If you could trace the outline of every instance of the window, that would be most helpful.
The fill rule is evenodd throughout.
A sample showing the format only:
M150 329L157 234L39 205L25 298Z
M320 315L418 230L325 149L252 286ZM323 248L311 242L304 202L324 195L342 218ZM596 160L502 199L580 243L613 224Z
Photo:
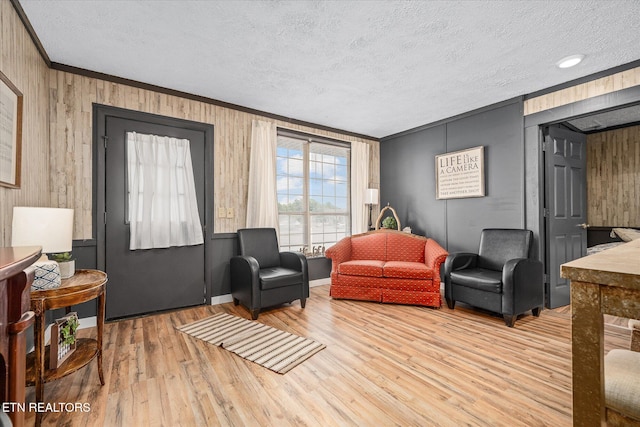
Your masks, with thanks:
M326 249L350 233L350 151L348 144L280 131L278 135L277 162L277 190L281 250L302 251L312 256L321 254Z

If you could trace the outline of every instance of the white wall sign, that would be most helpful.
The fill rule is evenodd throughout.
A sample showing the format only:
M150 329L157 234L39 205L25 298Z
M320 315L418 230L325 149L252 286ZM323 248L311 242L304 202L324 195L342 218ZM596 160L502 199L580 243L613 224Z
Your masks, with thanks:
M468 149L435 156L436 186L436 199L443 199L477 197L485 197L484 167L484 147L481 146Z

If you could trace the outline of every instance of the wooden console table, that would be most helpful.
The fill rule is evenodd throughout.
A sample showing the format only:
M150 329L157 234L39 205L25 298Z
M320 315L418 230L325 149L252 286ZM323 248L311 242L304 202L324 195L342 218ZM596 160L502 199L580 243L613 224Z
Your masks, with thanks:
M40 257L41 247L17 247L13 248L0 248L0 365L0 373L0 401L12 404L25 405L25 364L26 342L24 331L34 322L34 313L30 311L28 302L30 287L34 277L33 271L24 271ZM24 426L24 410L12 410L9 414L13 426Z
M31 308L34 312L36 317L34 331L35 351L27 355L27 364L26 381L27 385L36 385L36 402L43 402L44 392L44 384L58 379L75 372L85 366L97 356L100 384L105 385L102 366L102 348L105 308L105 285L107 281L107 276L104 272L96 270L77 270L73 277L62 280L61 287L31 292ZM46 326L45 321L45 311L65 307L69 313L71 306L95 299L98 298L97 311L97 339L78 339L76 343L76 349L64 363L56 369L49 369L45 364L45 360L49 359L49 346L45 346L44 335ZM36 425L40 425L43 413L39 411L36 415Z
M572 340L573 423L574 426L600 426L605 420L604 374L604 326L603 313L622 317L640 319L640 239L623 245L561 265L561 276L571 280Z

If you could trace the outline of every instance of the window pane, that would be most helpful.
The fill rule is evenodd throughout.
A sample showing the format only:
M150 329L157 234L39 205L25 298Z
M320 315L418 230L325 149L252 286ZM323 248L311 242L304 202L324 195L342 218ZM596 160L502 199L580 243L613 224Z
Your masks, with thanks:
M337 166L335 167L336 179L342 181L347 181L348 176L347 173L347 169L346 165L344 166Z
M310 181L310 185L309 194L312 196L321 196L322 194L322 181L317 179L311 179Z
M325 181L327 180L323 181L323 195L326 196L331 196L335 195L335 185L334 181Z
M302 195L304 190L303 185L303 178L295 178L289 177L288 181L289 193L295 195Z
M309 201L309 208L310 212L320 212L322 208L321 205L322 201L322 197L311 197Z
M299 159L289 159L288 164L288 171L289 175L294 176L303 177L303 173L304 173L302 156L300 156Z
M347 185L348 184L344 183L337 182L335 186L336 190L336 196L343 197L347 197Z

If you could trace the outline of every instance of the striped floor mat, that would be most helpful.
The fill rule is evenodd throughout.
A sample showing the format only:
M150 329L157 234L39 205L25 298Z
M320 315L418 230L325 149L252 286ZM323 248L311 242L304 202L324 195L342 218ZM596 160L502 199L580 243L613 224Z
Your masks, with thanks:
M284 374L313 355L326 347L325 345L263 324L223 313L175 328L180 331L207 342L224 348L248 360L259 364L277 373Z

